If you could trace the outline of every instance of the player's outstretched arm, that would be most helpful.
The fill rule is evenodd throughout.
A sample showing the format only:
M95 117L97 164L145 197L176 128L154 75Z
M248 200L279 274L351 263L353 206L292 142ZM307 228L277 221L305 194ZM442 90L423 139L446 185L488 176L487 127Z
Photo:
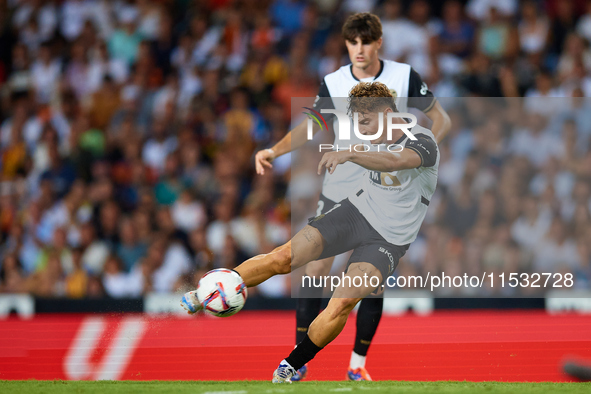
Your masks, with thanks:
M380 152L351 152L347 151L329 152L324 154L318 166L318 174L320 174L324 166L332 175L338 165L349 161L359 165L369 170L384 172L389 172L407 169L417 168L422 166L429 167L435 165L438 153L435 141L423 134L416 134L417 140L408 142L403 149L397 152L386 151Z
M271 148L258 151L255 157L255 161L256 173L263 176L265 172L265 168L271 168L273 167L271 163L275 158L283 155L297 149L302 146L307 142L307 118L290 131L276 144ZM321 129L315 124L313 124L313 132L314 134Z
M384 172L389 172L406 169L416 168L421 166L421 157L415 152L410 150L404 149L400 152L351 152L347 151L333 152L329 152L323 155L318 167L318 174L320 175L324 166L331 175L334 172L337 166L349 161L359 165L369 170Z
M352 153L351 162L355 163L369 170L384 172L390 172L421 167L422 162L421 158L417 152L409 149L404 149L399 152L356 152Z
M451 120L449 116L446 112L441 105L437 99L432 108L424 114L433 122L431 130L435 137L438 144L446 137L451 128Z

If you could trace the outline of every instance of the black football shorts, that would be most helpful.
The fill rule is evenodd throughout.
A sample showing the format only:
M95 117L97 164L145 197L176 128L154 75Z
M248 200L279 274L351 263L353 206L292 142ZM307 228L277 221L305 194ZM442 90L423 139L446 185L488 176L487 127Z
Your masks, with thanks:
M397 266L400 258L405 254L410 244L399 246L386 241L370 224L354 205L347 198L335 204L329 209L325 209L323 213L309 220L308 225L318 229L325 241L324 249L319 258L323 259L337 255L353 249L353 252L346 267L353 263L364 262L370 263L380 271L384 280L393 273Z
M318 216L322 214L324 214L331 209L333 208L336 203L322 194L320 194L317 207L316 216Z

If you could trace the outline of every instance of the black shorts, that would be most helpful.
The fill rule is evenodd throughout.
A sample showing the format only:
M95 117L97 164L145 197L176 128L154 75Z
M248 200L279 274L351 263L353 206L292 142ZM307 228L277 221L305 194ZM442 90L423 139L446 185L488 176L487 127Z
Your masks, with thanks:
M366 262L371 264L381 272L383 280L390 276L396 268L400 259L406 252L410 244L400 246L388 242L376 231L359 211L349 200L345 199L334 205L323 213L309 220L309 225L319 230L325 241L325 247L318 260L338 255L352 249L353 252L346 267L355 262Z
M337 203L321 194L320 194L317 207L316 216L320 216L321 214L325 214Z

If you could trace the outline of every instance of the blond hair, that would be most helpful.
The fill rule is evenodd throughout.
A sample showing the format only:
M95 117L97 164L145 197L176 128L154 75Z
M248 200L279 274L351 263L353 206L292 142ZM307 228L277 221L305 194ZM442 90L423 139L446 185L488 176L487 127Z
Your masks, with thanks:
M360 82L352 88L349 94L349 103L348 112L369 113L378 111L386 108L390 108L396 112L398 111L395 102L395 100L389 88L384 84L380 82Z

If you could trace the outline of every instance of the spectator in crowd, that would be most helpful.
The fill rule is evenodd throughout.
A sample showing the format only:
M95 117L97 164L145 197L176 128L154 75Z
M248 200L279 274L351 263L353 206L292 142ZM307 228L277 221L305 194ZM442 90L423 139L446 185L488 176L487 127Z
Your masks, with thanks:
M562 272L562 269L566 269L566 272L571 272L580 265L579 256L576 245L573 239L569 237L568 230L565 223L558 217L552 223L546 236L535 252L533 266L534 272Z
M128 273L146 253L148 246L148 244L139 240L132 219L129 217L124 217L119 224L119 243L117 243L116 249L117 257L121 260L123 268Z
M542 15L540 15L537 3L534 1L524 1L521 7L521 20L518 26L519 36L519 42L521 51L528 55L539 55L544 51L548 39L549 29L549 23L546 17Z
M510 58L516 54L518 41L516 36L517 32L507 19L503 18L499 10L496 6L490 5L487 17L477 33L477 50L493 60L499 60L505 58Z
M449 0L444 3L443 10L441 30L438 35L438 43L436 44L439 50L443 55L447 55L453 60L456 65L472 53L475 33L474 26L464 17L462 5L458 0Z
M38 59L31 66L31 75L33 87L36 92L36 97L38 102L44 104L48 103L51 98L50 97L55 90L61 71L61 65L59 61L52 56L50 44L43 44L39 50Z
M138 51L142 38L141 34L136 28L138 13L137 9L134 7L122 7L119 11L118 21L120 27L114 31L109 40L108 45L110 56L116 59L123 60L129 65L133 64L138 55Z
M383 50L386 57L397 61L401 61L411 49L410 45L404 40L398 40L395 38L406 35L411 26L411 22L404 16L402 0L387 0L383 5L382 27L383 31Z
M103 271L104 265L109 255L109 247L105 242L96 238L96 232L95 228L91 222L87 222L80 226L80 245L83 247L84 251L82 258L83 265L85 270L94 275L98 275Z
M24 286L25 278L25 273L19 263L18 256L12 254L5 257L0 270L0 281L1 279L0 291L7 293L19 293L27 291Z
M89 277L83 266L82 260L83 250L80 248L73 248L71 253L72 259L72 269L65 279L65 288L66 296L70 298L77 299L82 298L86 296Z
M136 280L136 276L126 273L123 268L121 261L115 256L111 254L108 258L105 264L102 280L103 286L107 295L114 298L137 297L141 295L143 288L143 282Z

